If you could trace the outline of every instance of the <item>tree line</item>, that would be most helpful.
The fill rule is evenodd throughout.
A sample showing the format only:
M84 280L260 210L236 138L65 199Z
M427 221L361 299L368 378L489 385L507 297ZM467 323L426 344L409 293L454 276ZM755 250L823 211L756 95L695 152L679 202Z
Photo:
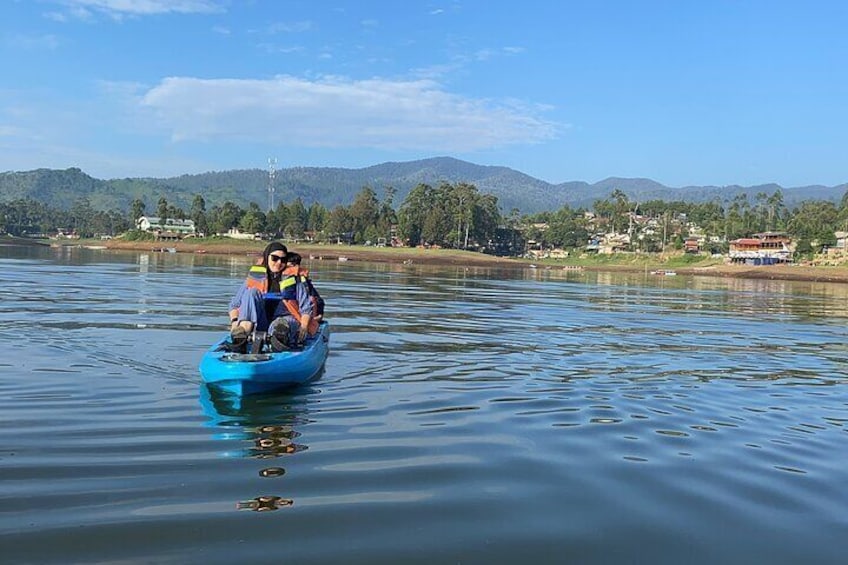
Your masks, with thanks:
M596 200L591 211L583 209L572 209L566 206L557 211L545 212L513 220L513 225L524 225L523 235L545 247L578 248L594 236L603 233L626 233L630 235L630 246L632 251L661 252L670 244L680 249L684 239L696 232L706 238L708 249L717 252L725 252L730 241L759 233L772 231L785 232L797 243L797 251L802 254L817 252L836 243L835 231L848 231L848 191L844 195L839 203L823 200L803 201L791 209L785 205L782 192L777 190L771 194L758 192L752 202L743 194L726 203L715 201L698 203L675 201L652 200L640 203L630 200L624 192L615 189L608 198ZM650 229L646 229L646 223L633 221L637 218L653 218Z
M231 201L208 208L202 195L196 194L188 210L170 203L165 196L160 197L154 210L149 210L142 199L133 200L128 211L96 211L86 197L80 198L67 210L56 209L32 199L22 199L0 204L0 230L15 235L48 235L58 231L75 233L83 237L102 235L113 236L134 230L137 219L145 215L159 217L163 224L166 219L192 219L198 232L207 235L226 233L232 229L268 237L358 244L396 241L405 245L428 245L472 249L479 249L492 240L501 220L496 197L480 193L475 186L467 183L443 183L435 187L423 183L414 188L396 211L394 205L395 189L389 186L384 188L382 198L369 186L362 187L349 206L338 205L329 210L318 201L306 206L300 197L289 203L280 202L271 210L263 211L255 201L243 207Z
M196 194L188 211L160 196L155 210L148 211L142 199L133 200L128 211L95 209L86 197L79 198L67 209L55 208L29 198L0 203L0 231L15 235L49 235L58 231L73 232L83 237L120 234L134 231L136 220L143 215L193 220L198 231L206 235L226 233L230 229L282 238L358 244L395 241L410 246L421 245L480 250L490 252L509 250L522 251L524 239L549 248L579 249L599 233L629 233L632 251L662 251L669 245L680 246L694 226L711 241L715 251L724 251L728 241L763 231L784 231L797 241L799 252L810 252L835 244L835 231L848 230L848 191L839 203L821 200L804 201L791 209L784 204L782 192L758 193L752 202L743 194L728 202L632 201L624 192L615 189L608 198L596 200L591 209L563 207L558 210L523 216L515 209L506 215L500 213L496 196L480 193L472 183L444 183L434 186L419 183L397 208L394 202L396 191L390 186L383 189L382 199L369 185L362 188L349 206L339 205L329 209L317 202L307 205L299 198L266 211L253 201L244 208L230 201L208 208L202 195ZM633 218L654 218L650 230Z

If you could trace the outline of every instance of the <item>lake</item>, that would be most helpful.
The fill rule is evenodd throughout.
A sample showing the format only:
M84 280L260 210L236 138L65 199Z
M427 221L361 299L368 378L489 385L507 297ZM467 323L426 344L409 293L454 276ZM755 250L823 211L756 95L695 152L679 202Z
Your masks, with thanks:
M315 282L327 301L332 349L322 376L308 386L278 394L234 400L203 387L197 368L201 355L227 328L226 306L249 266L249 257L99 251L81 248L0 248L0 335L6 351L0 363L0 556L7 563L688 563L844 563L848 532L848 285L527 269L508 270L310 261Z

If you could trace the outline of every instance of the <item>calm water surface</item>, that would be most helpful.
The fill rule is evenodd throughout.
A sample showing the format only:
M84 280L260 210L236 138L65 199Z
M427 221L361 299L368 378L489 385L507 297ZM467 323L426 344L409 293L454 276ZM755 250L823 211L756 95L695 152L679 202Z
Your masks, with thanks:
M213 394L201 384L197 366L203 351L224 332L228 299L243 277L249 258L0 247L0 334L4 348L0 371L0 561L12 563L844 563L848 541L848 285L527 270L503 271L313 261L310 266L327 301L333 330L330 355L322 378L296 391L241 401Z

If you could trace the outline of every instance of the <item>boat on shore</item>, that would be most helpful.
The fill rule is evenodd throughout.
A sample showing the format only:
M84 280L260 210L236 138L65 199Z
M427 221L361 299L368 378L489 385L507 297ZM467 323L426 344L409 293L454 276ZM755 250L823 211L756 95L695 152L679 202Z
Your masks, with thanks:
M649 272L653 275L662 276L676 276L677 274L675 271L671 270L664 270L660 269L662 270L656 270Z
M329 350L330 326L325 320L319 326L318 332L313 336L308 338L302 348L279 352L265 351L254 353L236 353L228 351L229 333L212 346L202 357L199 368L203 382L212 387L234 395L247 395L273 391L307 383L319 375L323 369Z

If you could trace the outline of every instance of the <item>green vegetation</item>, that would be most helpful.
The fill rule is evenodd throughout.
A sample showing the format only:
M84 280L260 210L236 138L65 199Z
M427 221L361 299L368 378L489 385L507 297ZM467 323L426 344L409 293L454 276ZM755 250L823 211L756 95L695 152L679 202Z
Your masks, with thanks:
M838 204L823 200L806 200L791 208L785 204L781 190L757 193L751 201L741 193L728 202L634 201L620 189L613 189L607 198L597 199L589 209L566 207L524 216L515 208L505 217L499 210L498 199L467 182L443 182L435 187L422 182L410 189L399 206L395 201L398 190L385 185L381 196L367 184L358 191L350 205L337 204L330 210L317 201L307 205L301 196L281 200L268 212L252 201L244 207L229 199L208 208L205 192L174 202L160 194L148 212L152 184L130 179L112 181L137 194L126 206L101 209L108 201L100 184L77 169L62 171L35 171L4 178L6 192L31 195L0 203L0 233L36 238L61 233L89 237L122 237L128 240L148 240L152 235L134 230L136 218L146 214L162 218L191 219L201 234L225 233L233 229L267 238L279 237L299 242L326 243L461 249L504 255L520 255L528 248L542 252L555 249L567 264L640 261L657 264L657 254L672 266L703 258L681 254L686 238L697 238L705 254L726 253L730 241L764 231L786 231L795 241L799 258L808 257L836 243L835 232L848 229L848 192ZM589 243L612 239L616 257L583 258ZM64 195L51 207L32 196ZM201 182L203 175L194 175L190 182Z
M545 212L514 220L512 225L524 225L523 235L543 249L555 248L578 249L583 247L578 243L583 236L590 240L603 234L625 234L620 250L632 252L663 253L682 250L685 237L695 237L704 243L701 251L712 254L726 252L730 241L768 231L785 232L795 240L800 254L817 252L836 243L835 231L848 230L848 191L839 205L826 201L811 200L802 202L792 210L784 204L782 192L778 190L771 194L757 193L752 204L744 195L738 195L727 206L718 201L696 203L679 201L668 202L657 200L640 203L632 201L621 190L614 190L609 198L595 201L592 211L564 207L555 212Z
M526 259L524 261L541 266L612 268L623 267L630 269L657 269L700 268L723 264L723 259L706 255L684 254L681 250L664 254L658 253L631 253L599 254L575 253L563 259L546 258Z

